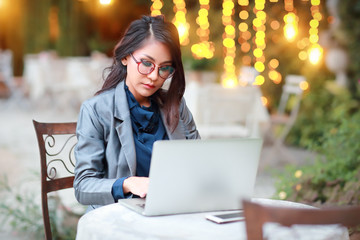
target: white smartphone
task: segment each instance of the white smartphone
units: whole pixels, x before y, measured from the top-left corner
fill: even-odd
[[[244,219],[243,211],[238,211],[240,212],[224,213],[211,215],[207,215],[206,218],[207,219],[216,223],[225,223],[239,221],[245,220]]]

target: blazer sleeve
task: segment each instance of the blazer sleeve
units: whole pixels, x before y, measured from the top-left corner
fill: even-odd
[[[180,104],[180,122],[182,122],[184,128],[185,134],[186,139],[200,139],[200,135],[196,127],[196,125],[193,117],[191,112],[190,111],[187,106],[184,98],[182,98],[182,100]]]
[[[104,138],[104,128],[100,122],[99,118],[93,108],[85,101],[81,108],[77,125],[77,136],[78,142],[75,149],[76,166],[75,167],[75,178],[74,182],[75,196],[80,203],[86,205],[103,205],[110,204],[115,202],[111,192],[112,186],[117,179],[109,179],[105,176],[106,172],[105,151],[106,144]]]

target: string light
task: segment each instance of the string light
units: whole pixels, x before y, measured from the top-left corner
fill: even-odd
[[[268,74],[269,79],[273,81],[276,84],[280,84],[282,80],[282,75],[276,70],[279,65],[279,63],[278,59],[274,59],[276,58],[272,59],[271,59],[268,64],[269,71]]]
[[[103,5],[107,5],[111,4],[111,0],[100,0],[100,4]]]
[[[247,41],[251,39],[251,32],[249,31],[249,27],[247,23],[245,22],[249,17],[249,12],[247,11],[249,3],[249,1],[245,1],[239,0],[238,3],[240,5],[241,9],[239,13],[240,22],[238,26],[239,34],[238,42],[240,45],[240,49],[244,56],[242,58],[242,65],[249,66],[251,63],[251,58],[248,54],[251,48],[251,44]],[[240,85],[243,85],[247,83],[242,83],[240,79]]]
[[[237,77],[235,73],[234,59],[236,55],[235,36],[235,24],[232,18],[234,11],[234,4],[232,0],[223,0],[223,5],[222,3],[223,11],[222,22],[225,28],[225,31],[223,35],[223,43],[225,56],[224,59],[224,74],[222,77],[222,82],[223,86],[229,88],[233,87],[237,85]]]
[[[151,0],[153,3],[151,7],[151,16],[154,16],[161,15],[161,8],[163,7],[163,3],[162,0]]]
[[[185,45],[189,44],[189,30],[190,26],[188,22],[186,20],[186,5],[184,0],[173,0],[174,5],[175,16],[173,20],[174,25],[176,26],[179,34],[179,38],[180,42],[181,45]]]
[[[268,99],[266,97],[262,96],[261,97],[261,101],[264,106],[268,106],[269,102],[268,104]]]
[[[209,36],[210,32],[209,27],[210,25],[208,21],[208,12],[210,8],[209,1],[210,0],[199,0],[200,5],[200,9],[198,12],[198,16],[196,20],[196,21],[199,26],[199,27],[196,32],[200,39],[200,43],[199,43],[192,45],[191,50],[195,58],[201,59],[202,58],[211,59],[214,55],[215,48],[214,47],[213,43],[209,41]]]
[[[308,55],[309,61],[313,64],[317,64],[320,60],[322,57],[323,53],[323,49],[318,43],[319,38],[318,34],[318,30],[319,22],[322,18],[322,13],[321,15],[319,7],[320,3],[320,0],[311,0],[311,11],[312,19],[309,23],[310,27],[309,32],[309,40],[311,45],[308,51]],[[300,59],[300,54],[299,57]]]
[[[285,24],[284,29],[284,34],[287,40],[291,42],[292,41],[293,41],[298,33],[298,17],[292,11],[284,16],[284,20]]]
[[[299,83],[299,87],[304,91],[308,89],[309,87],[309,83],[306,81],[302,81]]]
[[[293,0],[285,0],[284,3],[284,7],[286,11],[291,12],[294,10]]]
[[[265,28],[266,18],[266,14],[263,10],[265,6],[265,0],[255,0],[255,6],[253,10],[256,16],[253,21],[253,25],[255,32],[256,32],[254,37],[255,47],[253,51],[253,54],[255,58],[254,68],[260,73],[255,79],[254,85],[263,85],[265,81],[265,77],[261,75],[262,71],[263,73],[265,69],[264,61],[265,63],[265,57],[263,52],[266,47],[265,38],[265,34],[266,26]]]

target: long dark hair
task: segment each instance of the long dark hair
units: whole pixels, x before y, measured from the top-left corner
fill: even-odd
[[[132,22],[119,42],[114,49],[113,65],[108,70],[110,71],[101,89],[96,94],[96,95],[115,87],[120,82],[125,80],[127,74],[127,70],[126,66],[122,65],[121,60],[141,47],[145,41],[152,37],[156,40],[166,45],[169,49],[171,54],[173,65],[176,70],[172,78],[171,83],[167,91],[160,89],[154,94],[154,98],[158,104],[164,111],[166,119],[165,120],[170,127],[172,131],[176,128],[179,118],[179,106],[185,90],[185,81],[178,32],[174,24],[165,20],[163,16],[158,16],[154,17],[148,16],[143,16],[142,18]]]

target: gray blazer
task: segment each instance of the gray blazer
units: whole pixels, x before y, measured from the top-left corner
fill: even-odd
[[[75,149],[75,155],[76,161],[74,187],[77,200],[82,204],[89,205],[93,208],[108,204],[114,203],[114,199],[111,192],[113,184],[118,178],[128,176],[134,176],[136,172],[136,154],[129,108],[124,87],[124,80],[115,88],[102,93],[86,101],[82,104],[77,125],[77,134],[78,142]],[[196,139],[200,138],[191,113],[188,109],[184,99],[181,102],[179,111],[180,115],[179,123],[175,131],[171,132],[168,125],[163,120],[169,139]],[[161,111],[162,118],[164,119],[164,115]]]

